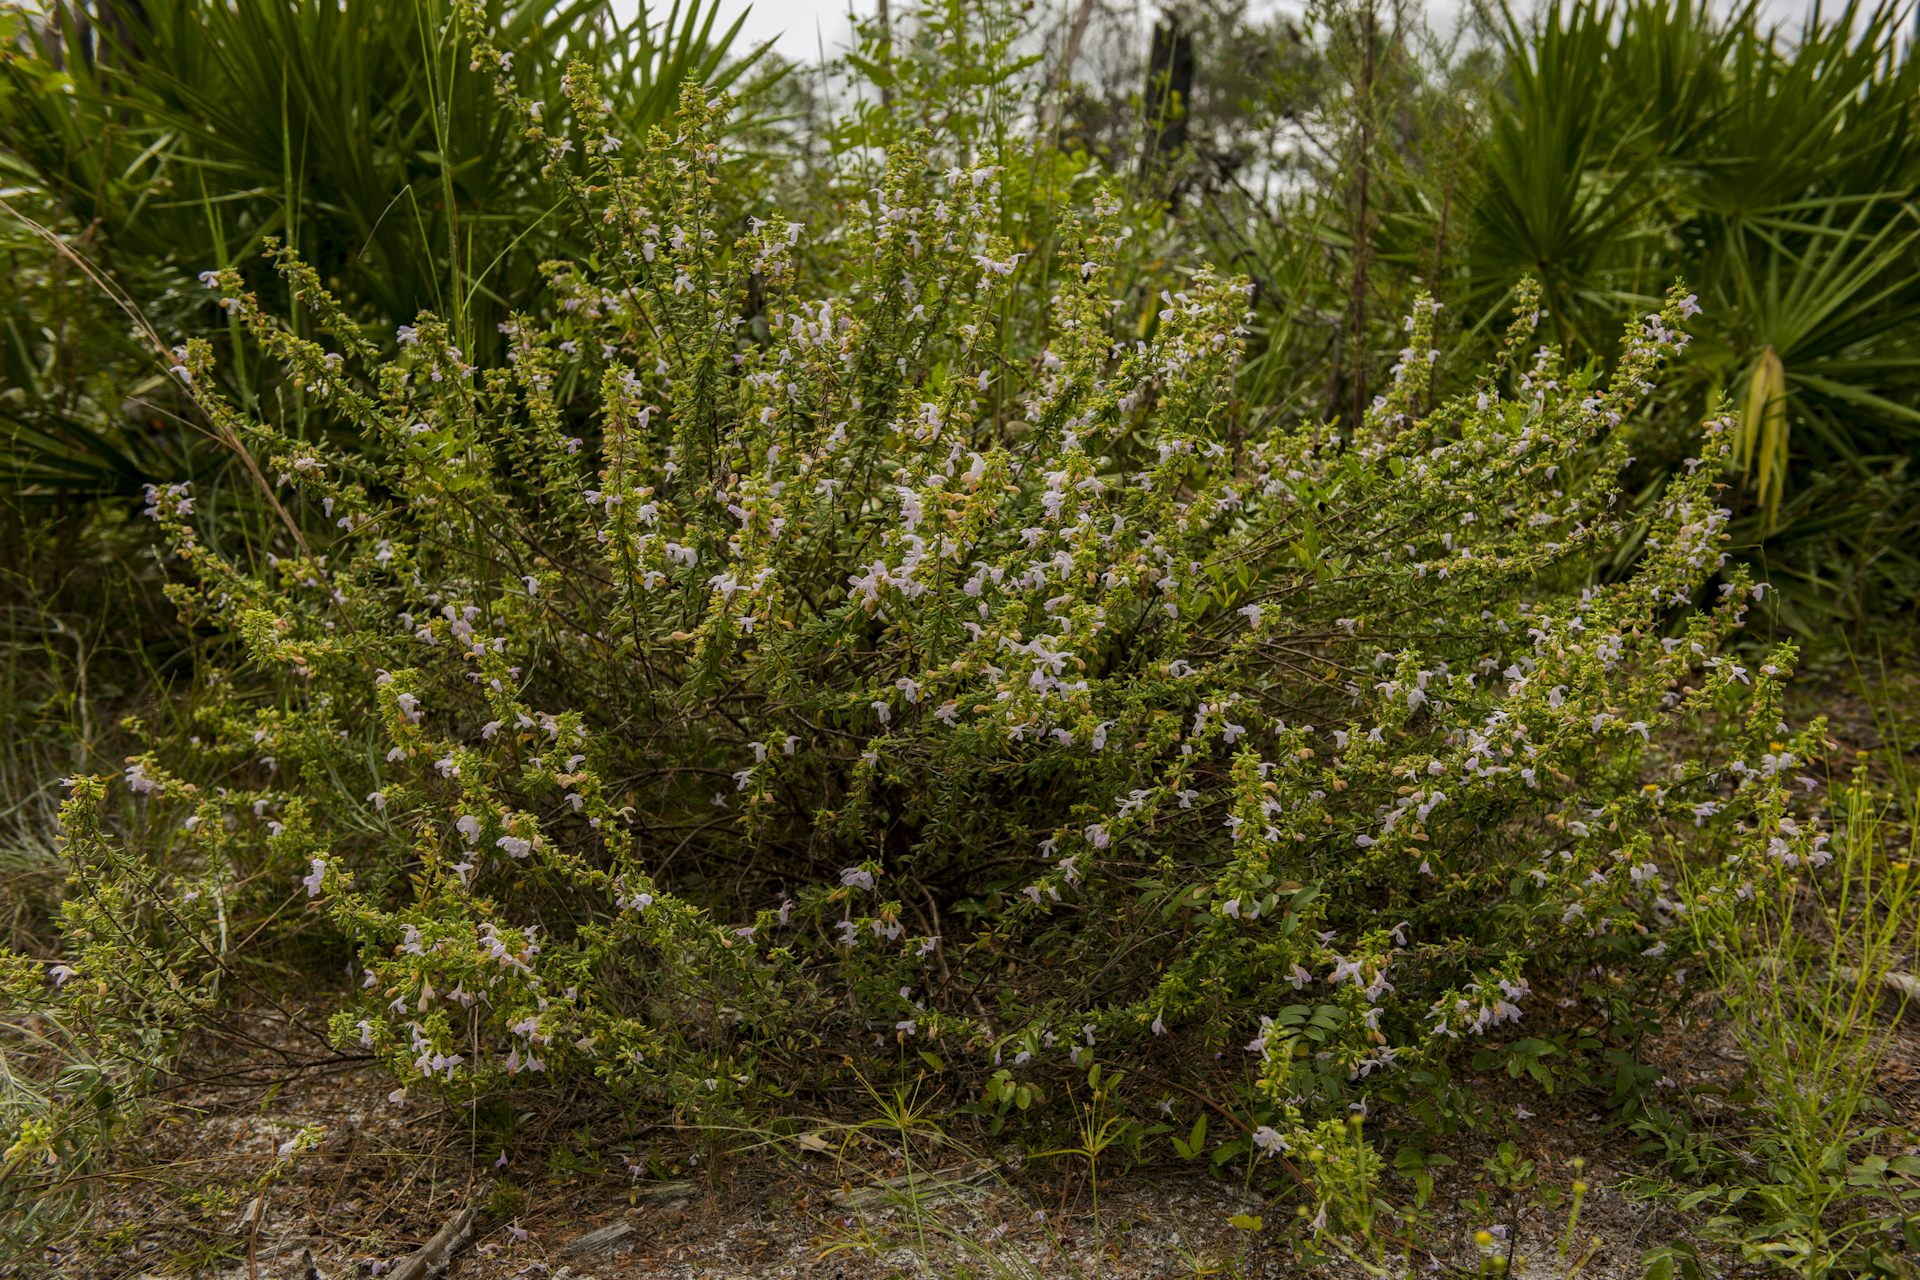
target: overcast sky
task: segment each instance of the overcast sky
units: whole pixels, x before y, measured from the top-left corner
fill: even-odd
[[[744,12],[747,16],[741,33],[751,43],[772,39],[778,52],[794,60],[816,60],[822,47],[830,56],[848,47],[851,31],[847,16],[850,4],[864,14],[873,12],[872,0],[720,0],[723,25]],[[1779,19],[1797,21],[1813,8],[1812,0],[1764,0],[1762,8]],[[1436,0],[1428,6],[1438,26],[1451,25],[1445,20],[1461,7],[1457,0]],[[1254,0],[1254,10],[1299,12],[1305,5],[1298,0]],[[1149,0],[1131,0],[1146,20],[1158,7]],[[616,0],[617,7],[629,10],[638,0]],[[653,0],[653,7],[665,9],[669,0]],[[895,0],[896,10],[909,7],[905,0]]]

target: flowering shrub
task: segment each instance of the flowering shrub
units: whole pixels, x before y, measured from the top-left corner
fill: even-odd
[[[337,1039],[378,1053],[407,1092],[566,1078],[698,1112],[741,1107],[812,1078],[816,1056],[932,1049],[986,1079],[995,1100],[1099,1053],[1250,1051],[1264,1104],[1261,1149],[1282,1151],[1333,1105],[1536,1015],[1534,982],[1639,962],[1672,912],[1655,856],[1745,823],[1784,858],[1818,857],[1819,833],[1781,808],[1806,739],[1773,746],[1785,653],[1754,669],[1721,654],[1755,590],[1737,570],[1704,609],[1693,603],[1722,564],[1725,516],[1713,496],[1730,428],[1712,420],[1631,579],[1590,585],[1584,558],[1608,546],[1636,409],[1684,338],[1685,295],[1633,323],[1610,377],[1535,346],[1536,304],[1520,307],[1499,360],[1453,397],[1436,394],[1432,305],[1416,308],[1391,390],[1341,431],[1248,420],[1231,399],[1247,290],[1204,269],[1165,293],[1140,333],[1118,326],[1107,283],[1129,212],[1110,195],[1069,219],[1044,262],[999,236],[1000,174],[990,166],[934,171],[908,146],[841,226],[717,225],[718,103],[696,95],[628,161],[586,68],[574,68],[566,105],[518,103],[536,142],[591,158],[583,181],[557,170],[599,240],[593,261],[551,265],[552,319],[514,318],[506,367],[475,369],[443,322],[424,314],[388,350],[351,325],[307,266],[277,257],[311,323],[281,324],[226,271],[206,280],[308,403],[357,431],[363,447],[343,453],[237,411],[211,392],[209,347],[189,341],[173,369],[215,428],[254,456],[281,530],[266,546],[216,546],[184,484],[153,490],[149,510],[176,555],[179,608],[225,641],[230,666],[199,681],[190,731],[128,764],[138,859],[113,856],[87,780],[70,807],[70,857],[106,877],[137,862],[142,886],[73,903],[75,993],[193,966],[192,937],[247,898],[261,918],[291,894],[309,931],[346,950],[359,993],[332,1021]],[[812,278],[798,254],[810,236],[830,240],[848,278]]]

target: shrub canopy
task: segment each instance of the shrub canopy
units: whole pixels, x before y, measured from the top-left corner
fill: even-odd
[[[1086,1060],[1181,1044],[1180,1072],[1215,1050],[1250,1051],[1263,1115],[1285,1130],[1390,1080],[1437,1079],[1453,1046],[1541,1016],[1543,976],[1606,1007],[1625,996],[1594,975],[1656,963],[1672,844],[1742,827],[1781,859],[1819,858],[1821,835],[1783,807],[1805,740],[1775,741],[1785,652],[1752,669],[1721,653],[1756,590],[1737,569],[1704,609],[1694,603],[1724,561],[1726,418],[1705,425],[1696,466],[1674,477],[1633,576],[1593,586],[1587,557],[1609,546],[1638,407],[1685,338],[1686,294],[1631,322],[1610,375],[1535,344],[1538,304],[1525,297],[1500,355],[1462,396],[1435,396],[1432,304],[1417,306],[1391,386],[1361,421],[1302,428],[1246,416],[1231,397],[1247,291],[1206,269],[1165,292],[1136,330],[1109,292],[1131,210],[1102,194],[1038,250],[1002,237],[1002,170],[895,148],[878,186],[832,227],[764,219],[737,236],[716,215],[719,102],[697,93],[628,160],[587,67],[574,66],[565,110],[517,101],[536,144],[590,156],[585,178],[562,175],[597,243],[590,259],[550,266],[551,318],[514,317],[504,367],[476,369],[432,315],[371,342],[291,253],[278,263],[312,321],[277,322],[228,270],[207,283],[308,399],[359,432],[362,448],[340,453],[238,412],[217,395],[206,343],[179,348],[173,370],[218,434],[255,459],[283,526],[263,547],[211,538],[187,486],[155,489],[150,508],[179,559],[175,601],[231,655],[198,689],[191,733],[129,763],[125,780],[143,800],[124,845],[94,815],[103,784],[83,779],[67,812],[71,856],[105,882],[139,873],[153,968],[178,972],[249,898],[258,917],[292,893],[305,931],[348,948],[358,993],[333,1030],[387,1060],[401,1085],[467,1092],[562,1078],[705,1114],[750,1108],[813,1079],[828,1051],[864,1063],[924,1048],[1006,1090]],[[99,897],[69,903],[74,998],[144,979],[126,961],[128,910]]]

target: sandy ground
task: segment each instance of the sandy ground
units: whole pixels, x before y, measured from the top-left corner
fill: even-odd
[[[475,1228],[445,1273],[456,1280],[800,1280],[877,1280],[888,1277],[1364,1276],[1351,1261],[1306,1266],[1275,1227],[1297,1212],[1273,1163],[1261,1164],[1256,1180],[1176,1166],[1101,1177],[1097,1210],[1083,1163],[1039,1161],[1021,1169],[1012,1148],[921,1148],[913,1160],[875,1136],[828,1128],[775,1154],[709,1153],[704,1165],[669,1133],[639,1144],[595,1143],[557,1132],[519,1145],[542,1152],[536,1167],[497,1166],[458,1112],[387,1103],[390,1083],[363,1061],[297,1062],[297,1038],[267,1016],[247,1020],[252,1046],[211,1050],[221,1065],[178,1087],[110,1179],[95,1185],[90,1225],[55,1253],[14,1262],[6,1275],[85,1280],[204,1276],[230,1280],[329,1280],[386,1275],[468,1207],[477,1209]],[[1644,1250],[1688,1235],[1688,1222],[1633,1191],[1633,1178],[1651,1168],[1589,1099],[1548,1100],[1501,1077],[1479,1082],[1490,1108],[1515,1115],[1505,1132],[1459,1136],[1409,1268],[1395,1262],[1388,1274],[1444,1274],[1476,1266],[1475,1231],[1513,1238],[1517,1276],[1557,1277],[1566,1210],[1500,1198],[1480,1169],[1502,1138],[1516,1140],[1548,1186],[1566,1187],[1578,1156],[1591,1187],[1570,1252],[1596,1280],[1640,1276]],[[1652,1051],[1675,1055],[1676,1090],[1738,1072],[1729,1045],[1698,1036]],[[1919,1036],[1899,1042],[1881,1083],[1911,1111],[1920,1105]],[[277,1152],[305,1126],[319,1126],[318,1145],[287,1163]],[[1410,1184],[1390,1178],[1395,1195],[1410,1197]]]

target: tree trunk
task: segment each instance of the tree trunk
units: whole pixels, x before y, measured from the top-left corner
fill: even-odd
[[[1055,90],[1049,97],[1043,112],[1041,134],[1049,137],[1057,125],[1063,100],[1071,85],[1072,72],[1081,52],[1096,0],[1082,0],[1074,14],[1055,78]]]
[[[1374,95],[1377,22],[1373,1],[1368,0],[1359,17],[1361,61],[1354,97],[1358,114],[1353,151],[1354,188],[1351,231],[1352,255],[1345,351],[1350,361],[1348,376],[1349,400],[1343,435],[1350,440],[1362,421],[1368,402],[1368,354],[1366,333],[1371,255],[1371,172],[1374,156]]]
[[[1195,73],[1195,60],[1192,39],[1180,26],[1177,16],[1170,15],[1157,22],[1153,33],[1145,93],[1147,141],[1141,164],[1141,177],[1146,180],[1153,172],[1162,158],[1183,146],[1188,138],[1187,108]]]
[[[892,64],[891,51],[891,39],[890,0],[876,0],[876,23],[880,39],[880,62],[883,72],[883,80],[881,86],[881,98],[883,106],[891,108],[893,94],[890,81]]]

